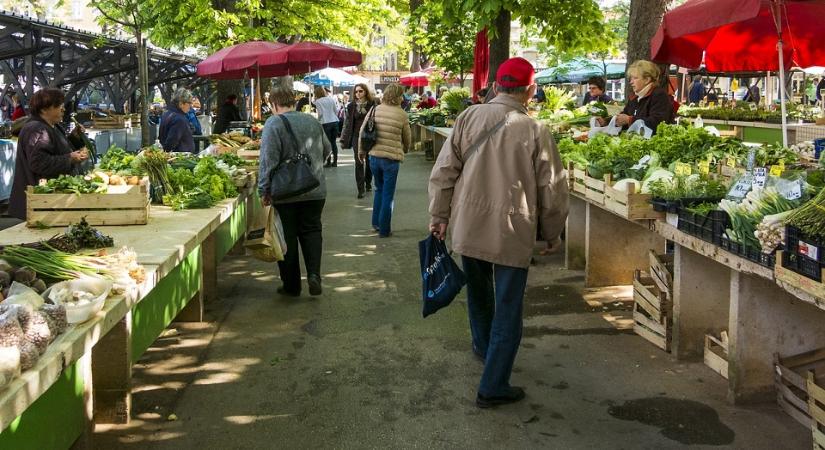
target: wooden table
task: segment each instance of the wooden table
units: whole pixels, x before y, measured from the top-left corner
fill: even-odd
[[[202,321],[204,300],[216,295],[216,265],[245,234],[247,215],[261,206],[253,190],[245,190],[238,198],[226,200],[211,209],[179,211],[153,205],[148,226],[97,227],[104,233],[113,237],[117,247],[127,246],[136,251],[138,260],[146,269],[146,281],[133,292],[107,299],[103,311],[91,320],[72,327],[52,343],[34,367],[0,391],[0,448],[26,449],[89,447],[94,423],[128,423],[130,411],[131,367],[171,321]],[[9,244],[27,242],[52,237],[58,229],[39,230],[27,228],[22,224],[0,232],[0,243]]]
[[[729,398],[737,404],[768,400],[774,397],[774,379],[773,354],[793,355],[825,346],[825,299],[815,297],[787,284],[775,281],[773,270],[728,252],[717,246],[681,232],[671,223],[661,220],[630,221],[575,193],[571,193],[566,245],[566,262],[569,269],[585,269],[586,286],[605,286],[630,284],[634,268],[648,268],[647,253],[649,249],[664,253],[666,239],[675,243],[673,326],[671,351],[679,359],[702,358],[705,335],[727,331],[730,339],[728,348]]]

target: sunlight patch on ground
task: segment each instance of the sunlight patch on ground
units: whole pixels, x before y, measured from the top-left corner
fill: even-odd
[[[584,300],[592,307],[600,307],[607,303],[616,302],[622,302],[633,301],[633,286],[631,285],[621,286],[612,286],[600,288],[587,288],[583,294]]]
[[[342,287],[338,287],[334,288],[334,291],[339,292],[347,292],[352,291],[356,288],[353,286],[344,286]]]
[[[219,384],[230,383],[238,380],[241,378],[241,374],[238,373],[222,372],[220,373],[214,373],[205,378],[199,379],[194,382],[193,385],[206,385]]]
[[[611,324],[614,328],[622,330],[629,329],[633,329],[634,325],[634,320],[631,318],[620,316],[615,315],[608,313],[601,315],[605,320]]]
[[[338,253],[333,255],[333,256],[338,257],[359,257],[364,256],[363,254],[343,253]]]
[[[324,277],[327,278],[342,278],[351,275],[349,272],[335,272],[333,273],[325,274]]]
[[[364,245],[359,245],[358,247],[372,250],[376,250],[377,249],[377,245],[373,244],[368,244]]]
[[[224,420],[230,423],[238,425],[248,425],[258,421],[275,419],[292,417],[295,414],[280,414],[276,415],[248,415],[230,416],[224,417]]]

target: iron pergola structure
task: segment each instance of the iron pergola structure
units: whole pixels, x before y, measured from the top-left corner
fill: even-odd
[[[0,10],[0,71],[5,81],[4,95],[13,92],[26,104],[38,87],[55,87],[65,89],[67,101],[74,101],[83,97],[84,93],[91,90],[100,90],[116,112],[124,113],[124,104],[129,103],[131,112],[137,110],[136,97],[138,68],[136,47],[134,43],[23,16]],[[157,86],[167,103],[178,86],[187,87],[200,95],[202,103],[206,105],[210,96],[208,80],[194,76],[199,58],[149,47],[148,54],[149,88]]]

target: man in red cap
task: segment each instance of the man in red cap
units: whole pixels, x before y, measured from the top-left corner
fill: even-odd
[[[559,250],[568,208],[567,176],[549,130],[528,116],[526,106],[535,93],[534,68],[524,58],[510,58],[498,68],[495,88],[498,95],[488,103],[471,106],[457,118],[453,132],[440,151],[429,181],[431,232],[443,240],[450,224],[453,250],[460,255],[467,278],[467,296],[473,353],[485,363],[475,403],[482,408],[516,402],[525,397],[524,389],[510,385],[510,376],[522,334],[522,302],[538,226],[547,240],[547,253]]]

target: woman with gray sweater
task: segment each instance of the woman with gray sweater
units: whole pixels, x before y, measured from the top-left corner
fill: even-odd
[[[283,286],[277,290],[279,294],[298,297],[301,292],[301,274],[298,242],[304,257],[310,295],[320,295],[322,291],[320,272],[322,249],[322,229],[321,218],[326,196],[326,190],[323,166],[325,158],[331,154],[331,146],[320,123],[310,115],[295,111],[295,98],[291,88],[278,85],[272,89],[269,100],[275,114],[269,118],[265,124],[261,140],[260,162],[258,188],[263,204],[267,206],[273,203],[271,199],[271,175],[283,160],[295,154],[290,133],[294,134],[301,151],[309,156],[314,174],[321,184],[313,190],[298,196],[274,202],[275,207],[282,222],[287,249],[283,261],[277,262]]]
[[[377,137],[376,143],[369,151],[369,163],[375,182],[375,189],[372,218],[372,227],[379,233],[379,237],[385,238],[391,236],[391,222],[395,191],[400,164],[404,159],[404,155],[409,149],[411,145],[411,132],[407,114],[400,106],[403,99],[404,89],[398,84],[391,84],[385,89],[382,104],[375,107],[375,114],[374,119]],[[363,160],[368,156],[359,144],[359,159]],[[366,120],[361,131],[361,136],[367,123]]]

